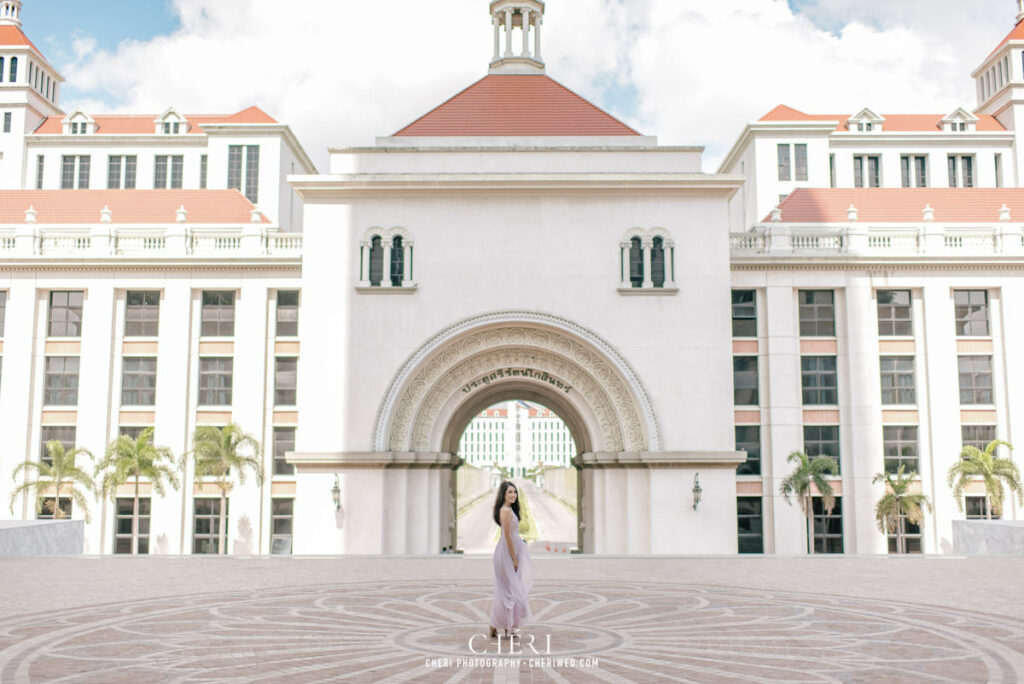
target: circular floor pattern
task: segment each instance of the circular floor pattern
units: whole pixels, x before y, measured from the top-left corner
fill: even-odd
[[[1016,620],[958,610],[835,596],[650,582],[545,582],[536,584],[530,601],[535,615],[509,655],[510,644],[485,637],[492,588],[485,582],[402,582],[371,582],[164,598],[71,609],[0,621],[0,681],[95,682],[518,682],[630,682],[687,681],[852,682],[856,681],[1009,682],[1024,678],[1024,627]]]

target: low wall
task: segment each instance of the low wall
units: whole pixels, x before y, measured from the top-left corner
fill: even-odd
[[[481,496],[492,492],[497,485],[496,477],[490,471],[468,465],[464,465],[456,471],[458,494],[458,506],[457,510],[462,511],[464,507]]]
[[[83,520],[35,520],[31,521],[0,521],[0,556],[49,555],[79,555],[83,553],[85,524]]]
[[[541,488],[558,498],[575,511],[577,507],[577,469],[571,468],[559,468],[545,469],[539,479]]]
[[[953,549],[955,554],[972,555],[1024,555],[1024,522],[995,520],[954,520],[953,525]]]

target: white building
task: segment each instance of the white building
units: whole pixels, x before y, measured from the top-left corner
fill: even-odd
[[[570,432],[557,414],[545,407],[518,400],[505,402],[487,408],[470,421],[460,439],[457,455],[464,459],[467,465],[486,469],[494,467],[507,469],[512,477],[523,477],[538,468],[549,467],[570,467],[571,461],[578,453]]]

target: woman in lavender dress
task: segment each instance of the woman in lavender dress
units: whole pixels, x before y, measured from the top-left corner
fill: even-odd
[[[533,582],[533,567],[525,543],[519,535],[519,508],[517,488],[511,481],[502,481],[498,491],[493,512],[494,520],[502,530],[493,557],[495,580],[495,594],[490,617],[490,636],[495,637],[500,629],[506,634],[520,628],[524,620],[531,616],[528,599]]]

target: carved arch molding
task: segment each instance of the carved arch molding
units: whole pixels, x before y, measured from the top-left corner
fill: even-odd
[[[585,421],[595,451],[643,451],[660,449],[660,432],[649,397],[637,375],[619,353],[592,332],[558,317],[524,311],[482,315],[462,322],[438,334],[416,352],[396,375],[379,409],[375,433],[375,448],[379,451],[406,452],[437,451],[438,422],[449,419],[454,398],[464,393],[468,402],[477,387],[509,381],[532,384],[551,392],[565,392],[573,403],[585,405]],[[511,374],[528,369],[530,376]]]

